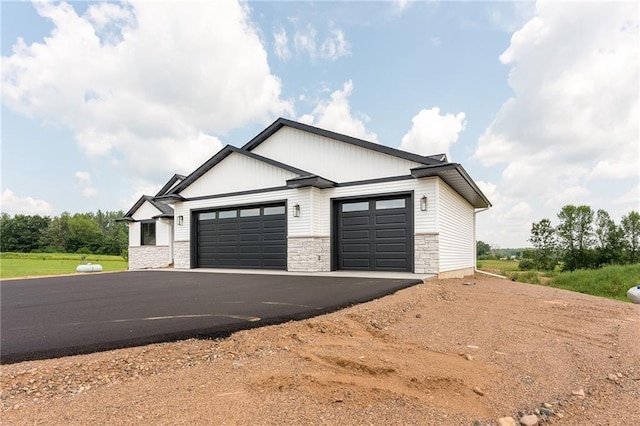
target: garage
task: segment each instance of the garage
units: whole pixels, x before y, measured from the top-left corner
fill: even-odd
[[[413,237],[412,198],[409,194],[371,198],[353,199],[334,202],[336,262],[336,266],[338,270],[399,271],[413,272]]]
[[[194,267],[207,268],[227,268],[274,269],[285,270],[287,265],[286,234],[287,227],[286,220],[286,208],[284,203],[249,206],[194,212],[195,232],[195,250]]]

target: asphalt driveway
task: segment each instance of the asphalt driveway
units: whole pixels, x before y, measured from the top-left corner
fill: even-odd
[[[0,363],[7,363],[71,355],[195,337],[206,338],[224,337],[237,330],[311,317],[377,298],[421,282],[415,279],[386,279],[308,276],[223,274],[216,273],[138,271],[106,274],[93,274],[47,278],[1,281],[0,286],[1,309],[0,314]]]

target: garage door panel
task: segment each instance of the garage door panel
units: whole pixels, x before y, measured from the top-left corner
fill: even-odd
[[[342,221],[342,226],[352,226],[361,225],[365,226],[369,225],[369,217],[367,216],[355,216],[353,217],[343,217],[341,223]]]
[[[233,217],[219,218],[222,212],[229,216],[234,210],[224,209],[199,214],[198,217],[217,218],[213,219],[199,220],[197,230],[196,259],[198,267],[223,268],[253,268],[286,269],[286,210],[284,204],[242,208],[235,210],[241,212]]]
[[[375,235],[377,240],[388,239],[398,238],[403,240],[407,238],[407,232],[406,228],[391,228],[387,229],[376,229]]]
[[[413,221],[411,195],[405,195],[357,199],[336,203],[334,210],[336,221],[336,263],[338,269],[372,270],[413,271]],[[357,210],[352,206],[362,207]]]

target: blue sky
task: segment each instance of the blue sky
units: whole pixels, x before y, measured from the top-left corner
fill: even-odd
[[[55,215],[65,211],[127,210],[142,193],[153,194],[174,173],[188,174],[226,144],[241,146],[280,116],[425,155],[447,152],[450,160],[461,163],[493,203],[492,209],[479,215],[478,238],[501,247],[525,247],[532,221],[554,217],[564,204],[586,204],[609,211],[616,221],[633,209],[640,210],[639,77],[638,39],[640,8],[635,2],[414,2],[410,1],[344,2],[221,2],[2,3],[2,212]]]

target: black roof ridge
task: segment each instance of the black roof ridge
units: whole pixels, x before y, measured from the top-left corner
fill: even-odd
[[[174,174],[160,190],[156,193],[155,197],[158,197],[165,194],[178,180],[181,181],[185,179],[185,176],[183,175],[178,174]]]
[[[167,215],[171,214],[173,217],[173,209],[169,206],[165,204],[155,201],[153,196],[147,195],[142,195],[136,202],[128,212],[124,215],[122,219],[133,219],[133,215],[142,205],[147,200],[151,205],[162,213],[162,215]]]
[[[389,155],[426,165],[443,163],[441,161],[429,156],[423,156],[387,146],[346,135],[288,119],[280,117],[269,126],[244,145],[241,149],[250,151],[259,145],[283,127],[286,126],[318,135],[326,137]]]

